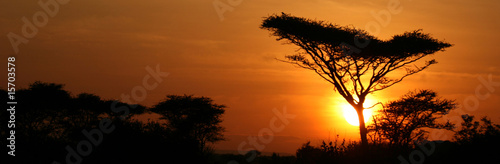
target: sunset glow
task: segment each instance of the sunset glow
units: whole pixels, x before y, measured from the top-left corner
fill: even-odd
[[[7,57],[16,56],[16,89],[28,88],[35,81],[61,84],[74,96],[83,93],[95,94],[104,100],[115,100],[152,107],[169,95],[191,95],[211,98],[213,102],[227,107],[221,122],[226,140],[213,144],[214,150],[237,150],[243,142],[244,149],[262,148],[261,152],[273,152],[295,154],[297,149],[307,141],[315,142],[336,135],[347,140],[360,141],[358,115],[352,106],[348,104],[331,83],[322,78],[315,72],[280,60],[287,60],[286,56],[304,53],[299,46],[288,44],[286,39],[277,41],[270,31],[259,28],[264,19],[274,14],[287,13],[312,20],[364,30],[383,41],[389,40],[392,36],[419,29],[437,39],[452,43],[452,47],[421,59],[417,65],[421,66],[427,61],[435,59],[438,63],[427,68],[423,71],[404,78],[401,82],[382,90],[366,94],[364,117],[366,125],[370,125],[372,117],[383,106],[374,104],[396,100],[409,91],[427,89],[435,91],[443,98],[454,100],[461,109],[451,111],[449,119],[459,127],[462,114],[491,117],[493,122],[500,123],[500,111],[498,106],[500,101],[500,47],[498,43],[500,24],[500,0],[475,1],[389,0],[361,1],[331,0],[305,1],[233,1],[229,0],[151,1],[110,0],[106,1],[88,0],[84,1],[73,1],[57,6],[40,6],[41,1],[4,1],[0,15],[0,32],[3,38],[0,42],[3,64],[7,65]],[[249,136],[271,136],[264,142],[256,138],[257,146],[252,146],[248,140]],[[136,115],[142,121],[158,121],[161,116],[155,115]],[[1,89],[6,89],[7,69],[2,69],[0,74],[5,77]],[[402,66],[399,71],[391,72],[391,76],[398,77],[407,70]],[[435,140],[450,140],[454,137],[450,135]],[[294,115],[293,119],[281,121],[287,115]],[[362,76],[362,80],[370,81],[369,76]],[[107,145],[110,140],[104,138],[103,145]],[[395,9],[390,7],[396,2],[399,7]],[[56,14],[46,13],[50,10],[57,10]],[[60,2],[43,0],[43,3]],[[106,106],[105,111],[113,110]],[[367,52],[366,48],[358,51]]]
[[[346,121],[351,125],[355,126],[359,126],[359,121],[357,113],[353,107],[349,105],[345,105],[342,109],[343,111],[343,115]],[[370,120],[372,116],[372,112],[371,109],[366,109],[363,111],[364,117],[365,123],[366,123]]]
[[[354,108],[350,105],[348,104],[344,104],[346,105],[342,105],[342,110],[343,116],[348,123],[353,126],[359,126],[359,121],[357,113]],[[375,106],[375,107],[369,109],[365,109],[363,112],[365,123],[369,123],[371,120],[374,112],[373,111],[377,109],[378,109],[379,106]],[[370,99],[367,99],[365,103],[366,104],[365,107],[366,108],[370,107],[375,104],[375,101]]]

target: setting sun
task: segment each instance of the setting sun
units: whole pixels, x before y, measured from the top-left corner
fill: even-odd
[[[343,115],[346,121],[350,124],[354,126],[359,126],[358,116],[355,110],[352,106],[348,105],[344,105],[343,108]],[[372,116],[372,110],[370,109],[366,109],[363,111],[365,123],[369,121]]]
[[[342,106],[343,115],[346,121],[351,125],[355,126],[359,126],[359,123],[358,116],[355,110],[351,105],[347,104],[343,105]],[[363,111],[365,123],[369,122],[371,120],[373,113],[374,108],[370,108],[372,109],[366,109]],[[371,101],[366,101],[365,104],[367,104],[371,106],[374,103]]]

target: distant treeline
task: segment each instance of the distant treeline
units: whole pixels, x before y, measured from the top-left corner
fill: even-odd
[[[1,163],[55,163],[200,163],[207,163],[212,152],[210,144],[224,139],[223,134],[224,128],[220,126],[225,107],[214,103],[210,98],[185,95],[167,95],[165,100],[150,108],[135,104],[128,104],[112,100],[104,100],[95,94],[83,93],[74,96],[64,89],[62,84],[35,82],[26,89],[17,90],[15,95],[17,102],[15,113],[15,157],[6,154],[11,148],[6,147],[10,135],[7,126],[11,113],[7,110],[0,110],[0,121],[3,125],[0,135],[0,143],[4,148]],[[141,122],[131,118],[144,113],[155,113],[161,115],[161,121]],[[8,101],[7,90],[0,90],[4,104]],[[129,108],[126,112],[120,108]]]

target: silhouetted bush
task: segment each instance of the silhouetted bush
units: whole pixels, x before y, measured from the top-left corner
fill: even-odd
[[[392,146],[412,148],[414,142],[419,141],[426,140],[428,132],[426,129],[440,129],[453,130],[454,125],[449,122],[442,123],[438,122],[438,119],[449,113],[451,110],[455,109],[455,103],[451,100],[438,98],[436,92],[429,90],[421,90],[417,92],[410,92],[399,99],[384,105],[384,108],[378,111],[379,114],[373,116],[373,124],[369,125],[368,128],[372,142],[378,142],[387,141]]]
[[[296,155],[298,163],[305,164],[320,164],[343,163],[352,163],[356,164],[371,163],[392,163],[397,160],[396,156],[409,150],[397,149],[386,144],[370,144],[366,147],[363,147],[360,143],[356,142],[350,142],[346,143],[345,139],[340,143],[337,139],[334,141],[325,142],[324,140],[320,146],[312,146],[309,142],[305,143],[302,147],[298,149]]]
[[[244,155],[238,154],[214,154],[211,159],[209,163],[214,164],[234,164],[232,163],[236,162],[239,164],[293,164],[297,163],[295,156],[280,156],[279,154],[275,153],[274,153],[270,156],[262,156],[259,151],[257,154],[259,154],[253,158],[248,158],[253,155],[254,152],[248,152],[248,153]]]

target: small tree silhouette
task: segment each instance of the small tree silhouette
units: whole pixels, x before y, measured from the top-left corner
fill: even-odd
[[[486,143],[495,140],[498,142],[498,137],[500,137],[500,125],[498,124],[493,124],[487,117],[483,117],[481,120],[482,124],[481,123],[477,121],[472,121],[474,120],[474,116],[470,115],[462,115],[463,123],[461,123],[462,126],[460,130],[458,130],[454,136],[454,140],[459,143],[462,144],[469,144],[477,142],[482,142]]]
[[[439,163],[445,163],[449,161],[449,163],[488,163],[492,161],[500,161],[500,149],[497,148],[500,146],[500,125],[493,123],[486,117],[482,117],[478,122],[473,115],[467,115],[462,115],[463,122],[461,124],[461,128],[457,130],[454,136],[454,140],[456,145],[452,151],[453,155],[448,156],[452,158],[446,158]]]
[[[398,100],[390,102],[380,111],[380,114],[374,116],[373,124],[369,125],[368,128],[371,134],[384,140],[388,140],[390,145],[396,146],[407,147],[414,141],[426,139],[428,131],[424,130],[424,128],[430,128],[452,130],[454,126],[451,122],[439,123],[437,120],[448,113],[455,108],[454,102],[450,100],[442,99],[437,98],[437,94],[430,90],[421,90],[417,92],[410,92]]]
[[[163,117],[160,118],[168,121],[167,127],[180,137],[187,139],[194,139],[198,142],[200,151],[206,151],[206,143],[214,143],[224,139],[223,135],[224,129],[220,124],[222,121],[222,115],[225,111],[225,106],[216,104],[210,98],[204,97],[195,97],[186,95],[182,96],[174,95],[168,95],[166,99],[153,107],[151,111],[159,114]]]
[[[285,40],[289,43],[299,46],[301,50],[298,54],[286,56],[286,62],[290,63],[305,69],[312,70],[325,80],[334,85],[334,89],[357,111],[360,123],[359,127],[362,144],[366,146],[367,142],[365,123],[363,113],[366,96],[371,93],[382,90],[402,81],[404,78],[419,72],[427,68],[431,65],[437,63],[435,60],[429,60],[422,66],[412,65],[417,61],[427,56],[451,46],[451,44],[435,39],[419,30],[393,36],[390,40],[382,41],[362,30],[351,27],[344,27],[324,22],[293,16],[283,13],[280,15],[273,15],[264,19],[260,28],[271,31],[273,35],[277,37],[277,40]],[[389,76],[390,73],[403,68],[406,72],[399,76]]]

